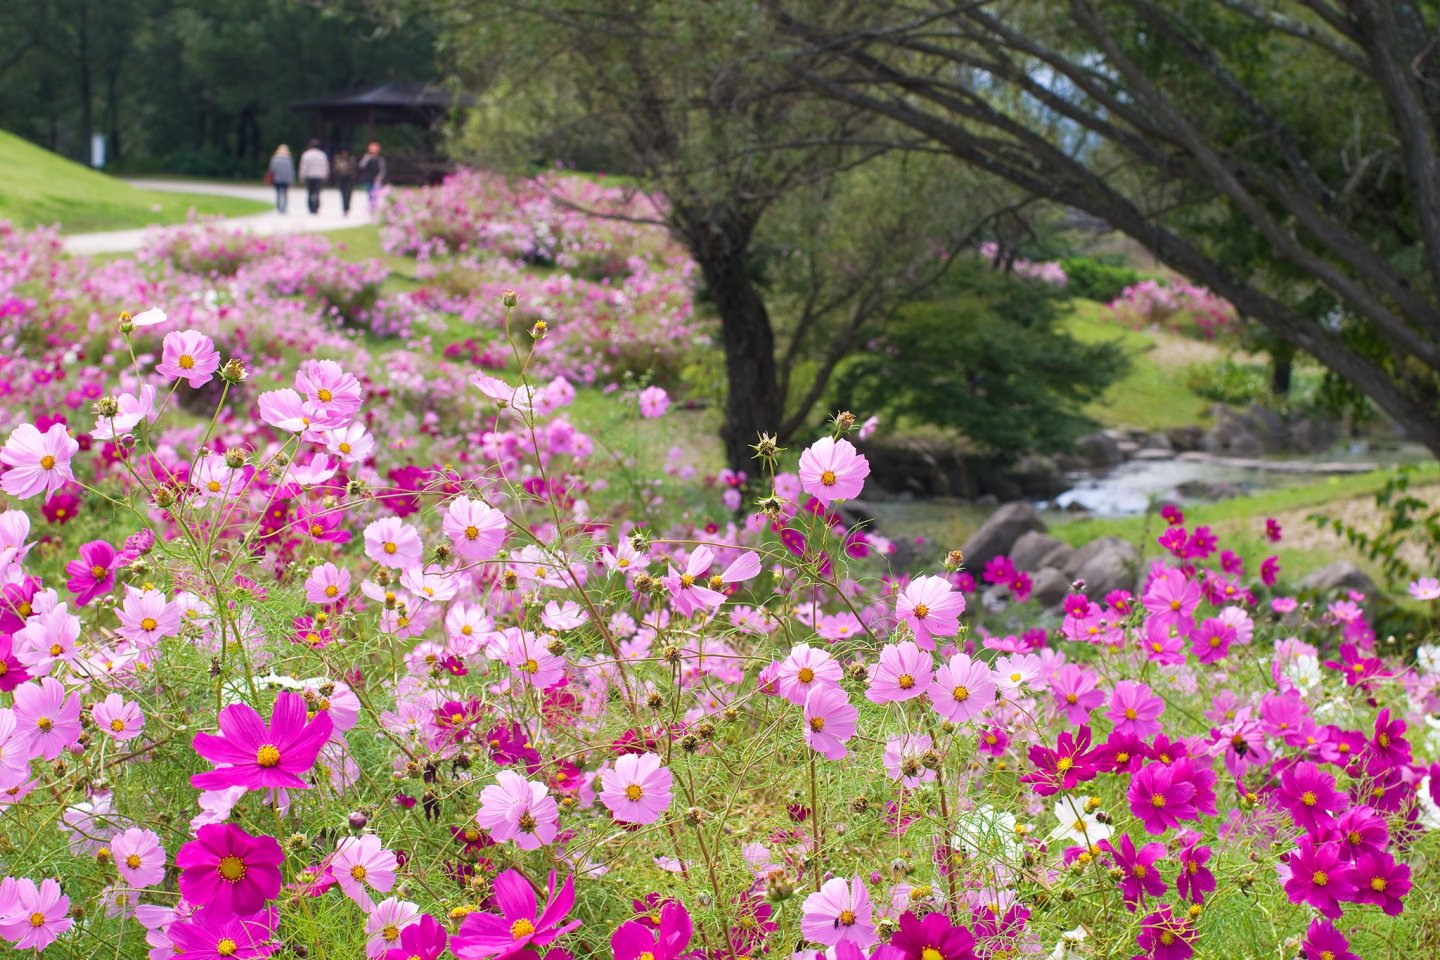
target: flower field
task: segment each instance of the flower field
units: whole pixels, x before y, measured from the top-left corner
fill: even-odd
[[[522,183],[468,173],[392,200],[382,232],[389,252],[415,258],[416,290],[387,290],[383,263],[347,263],[324,238],[252,239],[201,226],[163,236],[133,259],[101,263],[65,258],[53,232],[0,231],[0,856],[0,939],[16,952],[76,957],[723,960],[966,960],[970,958],[1413,957],[1440,952],[1440,648],[1401,652],[1371,630],[1361,594],[1297,602],[1272,562],[1253,570],[1175,508],[1155,536],[1166,559],[1140,570],[1133,588],[1094,597],[1078,582],[1055,618],[1024,602],[1030,579],[1004,556],[972,571],[958,551],[925,554],[914,569],[894,569],[892,544],[840,518],[869,477],[859,410],[789,452],[760,437],[752,475],[699,475],[684,450],[652,463],[624,438],[677,419],[682,370],[714,332],[695,307],[693,265],[651,225],[652,202],[579,179]],[[980,610],[984,583],[1005,586],[1013,601],[1001,619]],[[1440,581],[1411,584],[1414,603],[1440,604]],[[606,411],[605,430],[584,430],[580,402]]]

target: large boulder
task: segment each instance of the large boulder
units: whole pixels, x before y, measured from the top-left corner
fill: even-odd
[[[1047,609],[1058,607],[1068,595],[1071,581],[1059,570],[1053,567],[1046,567],[1034,575],[1031,596],[1032,600],[1042,608]]]
[[[1116,439],[1105,433],[1094,433],[1079,438],[1074,442],[1075,453],[1086,461],[1091,468],[1107,469],[1119,465],[1125,458]]]
[[[1021,535],[1015,542],[1008,555],[1019,569],[1027,571],[1037,571],[1047,567],[1061,567],[1074,550],[1059,539],[1037,530],[1031,530]]]
[[[1071,580],[1084,580],[1084,595],[1093,599],[1101,598],[1113,590],[1128,588],[1135,580],[1138,552],[1132,543],[1115,537],[1101,537],[1076,550],[1062,570],[1063,574]]]
[[[1368,594],[1373,593],[1377,587],[1368,575],[1354,564],[1345,560],[1340,560],[1314,571],[1302,580],[1302,587],[1318,594],[1326,594],[1342,590],[1353,590]]]
[[[1023,501],[1004,504],[965,542],[962,548],[966,567],[972,574],[978,576],[988,562],[998,556],[1009,554],[1020,537],[1028,531],[1044,531],[1044,524],[1038,512],[1032,504]]]

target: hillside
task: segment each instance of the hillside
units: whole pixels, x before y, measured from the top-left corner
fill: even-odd
[[[192,194],[164,193],[138,190],[127,183],[85,167],[0,130],[0,212],[0,220],[9,220],[21,228],[59,223],[66,234],[142,227],[150,225],[182,222],[192,209],[198,214],[243,215],[263,211],[266,206],[249,200]]]

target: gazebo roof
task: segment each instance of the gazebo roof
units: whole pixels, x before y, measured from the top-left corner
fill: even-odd
[[[467,94],[454,92],[441,87],[412,81],[397,80],[358,90],[292,103],[292,109],[299,111],[315,111],[329,114],[348,113],[367,113],[371,111],[390,111],[443,112],[459,106],[468,106],[474,104],[474,98]]]

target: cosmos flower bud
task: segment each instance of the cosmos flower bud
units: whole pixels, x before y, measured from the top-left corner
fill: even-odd
[[[685,819],[686,823],[692,826],[698,826],[705,820],[705,813],[700,807],[689,807],[685,814]]]
[[[350,813],[348,818],[348,822],[351,828],[357,830],[363,829],[368,823],[368,818],[364,812],[356,810]]]
[[[128,311],[122,311],[119,316],[118,320],[118,324],[120,332],[127,335],[134,331],[133,317]]]
[[[154,498],[156,505],[163,509],[167,509],[175,503],[175,496],[173,492],[169,487],[161,486],[156,490]]]
[[[954,572],[960,569],[964,563],[964,558],[961,550],[956,549],[948,552],[943,563],[943,565],[947,571]]]
[[[249,374],[242,361],[237,358],[230,358],[221,368],[219,372],[222,379],[231,384],[237,384],[245,382],[248,378]]]
[[[94,410],[95,414],[99,417],[115,417],[119,412],[119,404],[117,399],[113,397],[104,397],[95,403]]]
[[[773,461],[782,449],[778,445],[778,439],[773,435],[761,432],[757,443],[750,447],[756,451],[756,459],[766,462]]]
[[[530,330],[531,338],[537,341],[544,338],[548,331],[548,324],[543,320],[537,320]]]
[[[223,456],[226,466],[232,470],[244,467],[246,462],[246,456],[243,450],[233,447],[226,450]]]
[[[846,411],[842,411],[836,414],[834,421],[837,429],[841,432],[848,432],[854,428],[856,423],[856,417],[852,412]]]
[[[508,308],[514,308],[518,302],[518,294],[515,290],[508,290],[503,291],[500,298],[502,305]]]

